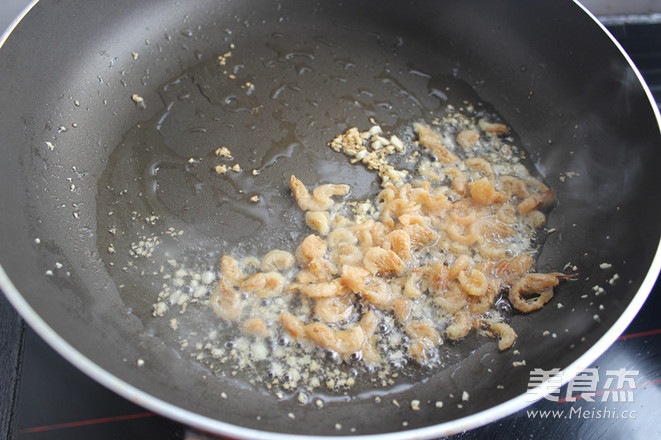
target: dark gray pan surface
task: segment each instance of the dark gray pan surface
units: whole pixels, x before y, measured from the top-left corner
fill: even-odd
[[[632,301],[647,274],[659,244],[659,126],[643,88],[619,50],[587,15],[572,3],[468,2],[302,2],[288,1],[106,2],[47,1],[38,4],[0,49],[0,144],[3,160],[0,166],[0,264],[27,303],[65,341],[104,370],[154,397],[200,415],[248,428],[303,434],[336,434],[335,423],[355,427],[358,434],[391,432],[445,423],[495,406],[526,392],[530,368],[566,368],[599,340]],[[532,315],[513,317],[520,354],[498,353],[494,343],[475,336],[449,349],[450,367],[374,403],[374,397],[329,399],[323,410],[299,405],[208,374],[180,352],[174,334],[151,318],[151,279],[122,274],[108,249],[110,227],[132,232],[134,212],[159,214],[164,226],[187,231],[171,252],[209,252],[208,264],[227,246],[240,240],[247,251],[259,251],[288,240],[281,227],[301,227],[285,183],[292,172],[306,181],[351,182],[355,198],[375,191],[372,174],[354,168],[324,145],[347,127],[368,128],[370,116],[395,132],[447,104],[437,96],[447,88],[448,102],[479,101],[511,125],[538,169],[560,198],[546,225],[558,231],[547,238],[538,266],[542,270],[561,270],[569,262],[577,266],[580,279],[560,285],[552,306]],[[258,179],[224,181],[184,166],[188,157],[205,157],[216,142],[231,144],[239,162],[263,169]],[[232,65],[240,64],[234,81],[216,74],[212,67],[233,42]],[[427,403],[416,413],[393,406],[392,401],[446,402],[442,411]],[[268,202],[256,207],[245,200],[251,190],[266,195]],[[255,93],[248,96],[240,84],[255,83]],[[135,93],[144,98],[144,109],[130,98]],[[120,249],[131,245],[131,236],[115,244]],[[569,171],[578,174],[561,182],[558,176]],[[604,286],[605,294],[594,296],[594,285]],[[472,396],[458,408],[464,389]],[[526,366],[513,369],[512,362],[526,359]],[[603,262],[613,264],[611,272],[599,268]],[[544,329],[557,334],[557,338],[541,336]],[[129,197],[118,195],[122,181]],[[162,172],[148,173],[155,161]],[[607,284],[615,272],[620,279]]]

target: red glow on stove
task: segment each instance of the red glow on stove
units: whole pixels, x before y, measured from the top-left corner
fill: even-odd
[[[51,425],[47,425],[29,428],[24,428],[19,430],[19,434],[24,434],[47,431],[78,427],[90,425],[94,425],[111,422],[131,420],[155,416],[155,414],[151,412],[146,412],[142,413],[132,414],[118,416],[98,418]]]

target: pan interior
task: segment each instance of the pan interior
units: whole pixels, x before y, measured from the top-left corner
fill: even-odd
[[[3,253],[0,262],[26,300],[49,325],[76,349],[111,373],[151,395],[195,413],[240,426],[299,434],[337,434],[336,423],[364,434],[405,430],[443,423],[485,410],[525,392],[531,368],[564,368],[586,351],[616,320],[637,292],[658,246],[661,213],[648,189],[660,187],[652,166],[659,161],[658,126],[644,92],[628,65],[599,29],[572,5],[548,5],[550,16],[563,17],[563,22],[538,18],[535,7],[522,5],[430,2],[402,7],[401,2],[338,4],[327,2],[301,5],[296,2],[196,2],[195,6],[166,2],[113,2],[102,15],[94,6],[65,1],[39,3],[0,51],[0,70],[15,86],[0,89],[1,102],[12,102],[14,111],[0,114],[3,133],[2,205],[16,207],[2,215],[2,249],[15,248],[15,254]],[[498,353],[495,342],[474,336],[448,349],[448,367],[386,391],[364,388],[358,395],[322,395],[323,409],[276,397],[245,381],[215,376],[179,348],[185,331],[211,331],[216,324],[211,314],[174,333],[167,320],[153,319],[151,310],[171,261],[189,261],[201,269],[214,270],[222,253],[238,245],[247,255],[289,245],[304,232],[304,224],[285,185],[291,173],[310,183],[350,183],[355,199],[377,192],[376,176],[326,147],[329,140],[349,127],[368,128],[372,117],[387,131],[412,138],[406,127],[413,121],[430,119],[451,103],[458,108],[468,102],[499,116],[512,126],[541,174],[559,194],[559,201],[546,226],[558,230],[547,239],[538,266],[541,271],[575,266],[581,277],[556,289],[557,303],[533,315],[514,316],[511,323],[520,335],[515,352]],[[29,56],[18,57],[38,32],[51,32],[48,22],[63,22],[78,51],[62,51],[55,36]],[[223,145],[231,149],[235,163],[259,173],[217,175],[215,150]],[[405,410],[413,399],[423,402],[420,411]],[[73,11],[89,20],[69,21]],[[259,194],[260,204],[249,200]]]

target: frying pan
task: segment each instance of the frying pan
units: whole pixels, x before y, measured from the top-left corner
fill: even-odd
[[[579,4],[570,2],[324,1],[102,1],[59,0],[37,2],[5,39],[0,54],[0,125],[2,157],[0,164],[0,286],[29,324],[62,355],[93,378],[132,401],[194,427],[234,437],[289,438],[293,435],[380,435],[384,438],[426,438],[467,430],[519,410],[543,395],[540,387],[526,394],[531,369],[562,368],[565,382],[595,360],[618,337],[640,308],[660,271],[659,236],[661,229],[659,115],[636,68],[603,28]],[[447,364],[386,390],[360,387],[350,394],[322,396],[323,408],[268,394],[244,381],[217,376],[179,349],[182,333],[217,325],[202,315],[177,333],[151,314],[159,287],[150,270],[170,258],[189,259],[200,267],[217,268],[219,254],[235,245],[250,253],[288,244],[303,224],[288,194],[286,179],[293,173],[305,182],[351,183],[352,197],[360,198],[376,192],[375,177],[325,147],[328,141],[352,125],[366,130],[372,117],[387,130],[405,135],[405,126],[416,120],[428,120],[448,105],[463,106],[467,101],[513,128],[516,144],[527,151],[531,165],[558,193],[558,205],[551,211],[537,267],[540,271],[574,269],[580,276],[557,287],[553,302],[537,313],[510,317],[519,337],[514,350],[499,353],[494,342],[473,334],[460,344],[446,346]],[[244,170],[259,169],[257,177],[242,173],[223,178],[208,172],[212,150],[228,145]],[[142,232],[144,256],[126,254]],[[184,232],[179,238],[160,235],[168,226]],[[408,410],[413,398],[421,402],[420,411]],[[246,197],[261,194],[261,203],[249,204]],[[226,56],[225,71],[218,56]]]

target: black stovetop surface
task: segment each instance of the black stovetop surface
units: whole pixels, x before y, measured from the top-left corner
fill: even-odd
[[[0,435],[22,440],[73,439],[182,439],[192,435],[187,427],[157,415],[118,396],[85,376],[57,354],[18,318],[4,298],[0,295],[1,366],[0,379]],[[469,432],[453,436],[452,440],[464,440],[481,438],[618,439],[648,439],[661,438],[661,424],[658,420],[661,397],[661,323],[657,315],[661,305],[661,281],[657,281],[649,299],[621,338],[591,366],[602,371],[625,369],[638,371],[632,396],[627,402],[602,401],[608,390],[601,379],[593,403],[581,398],[574,402],[554,402],[544,399],[528,408],[501,420]],[[661,24],[610,25],[612,32],[625,48],[641,71],[654,95],[657,103],[661,102]],[[560,396],[565,396],[566,386],[561,391]]]

